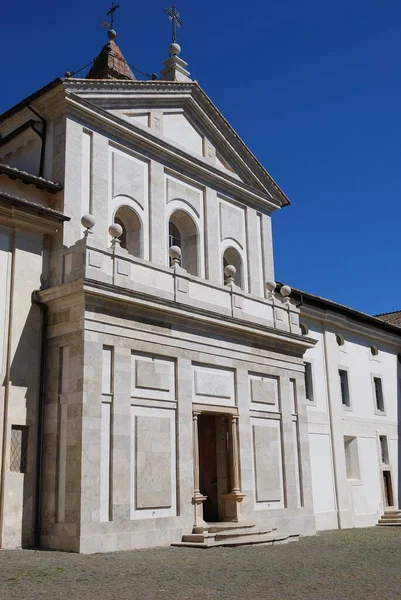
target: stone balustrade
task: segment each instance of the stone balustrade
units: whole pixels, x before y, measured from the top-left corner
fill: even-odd
[[[108,249],[99,248],[90,244],[91,240],[84,239],[65,251],[63,283],[81,279],[91,280],[114,286],[120,291],[125,290],[165,301],[173,302],[192,310],[206,311],[217,316],[229,317],[297,334],[301,333],[299,325],[299,309],[291,299],[282,297],[281,295],[267,292],[267,298],[259,297],[245,292],[234,284],[220,285],[192,275],[176,264],[170,268],[161,266],[133,256],[118,246]]]

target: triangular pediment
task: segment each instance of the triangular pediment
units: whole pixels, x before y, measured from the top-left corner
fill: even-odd
[[[183,152],[208,164],[211,168],[221,172],[270,197],[282,206],[290,203],[285,195],[198,85],[193,82],[135,81],[91,82],[80,80],[69,80],[67,87],[69,92],[107,112],[115,119],[130,124],[135,128],[139,128]]]

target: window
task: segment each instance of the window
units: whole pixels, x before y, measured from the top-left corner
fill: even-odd
[[[382,379],[379,377],[373,377],[374,393],[375,397],[375,401],[376,411],[382,413],[384,413],[384,401],[382,383]]]
[[[346,469],[347,479],[354,479],[359,480],[360,478],[359,463],[357,437],[344,436],[344,447],[345,453]]]
[[[381,455],[381,462],[386,465],[389,465],[389,455],[387,437],[385,436],[379,436]]]
[[[342,335],[338,334],[336,334],[336,341],[339,347],[344,346],[345,342],[344,337]]]
[[[223,278],[225,284],[225,275],[224,270],[226,266],[230,265],[234,266],[236,270],[235,279],[235,284],[242,289],[244,289],[243,271],[242,260],[240,255],[238,251],[231,247],[225,250],[223,257]]]
[[[189,273],[193,275],[199,275],[200,270],[199,261],[200,252],[199,251],[199,237],[197,227],[191,216],[185,210],[177,210],[170,216],[168,233],[169,235],[169,248],[172,246],[178,246],[181,250],[182,255],[181,260],[181,266]]]
[[[169,224],[169,249],[173,246],[178,246],[181,250],[181,237],[179,232],[176,226],[171,222]]]
[[[372,356],[378,356],[379,352],[378,348],[376,347],[378,346],[372,345],[370,347],[370,352]]]
[[[305,362],[305,391],[306,399],[310,402],[314,402],[313,378],[312,373],[312,364],[308,362]]]
[[[343,406],[348,407],[348,409],[351,405],[350,401],[349,384],[348,377],[348,373],[345,369],[340,369],[339,374],[341,393],[342,402]]]
[[[27,473],[27,461],[28,439],[28,427],[24,426],[12,425],[11,431],[10,450],[10,471],[14,472],[23,473]]]

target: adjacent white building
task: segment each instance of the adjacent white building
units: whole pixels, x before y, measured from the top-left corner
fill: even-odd
[[[113,30],[86,79],[58,79],[0,116],[0,195],[7,208],[0,210],[1,311],[0,315],[1,435],[0,546],[36,545],[79,552],[119,550],[173,543],[200,545],[288,540],[326,528],[374,525],[386,506],[397,504],[397,388],[401,330],[368,316],[274,283],[271,215],[290,202],[187,71],[178,46],[173,44],[160,80],[137,81],[116,44]]]
[[[316,345],[305,352],[305,373],[314,511],[317,529],[361,527],[376,525],[385,510],[398,507],[398,435],[401,344],[399,328],[373,317],[319,297],[293,290],[293,294],[301,303],[301,327],[304,334],[316,340]]]

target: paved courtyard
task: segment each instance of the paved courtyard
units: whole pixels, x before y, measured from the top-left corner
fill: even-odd
[[[345,599],[384,600],[401,598],[401,527],[351,530],[321,533],[316,537],[302,539],[297,543],[274,547],[262,546],[235,548],[217,548],[209,550],[166,548],[87,556],[50,552],[28,551],[0,551],[0,600],[22,599],[71,600],[119,600],[168,599],[191,600],[285,600],[289,599],[328,600]]]

